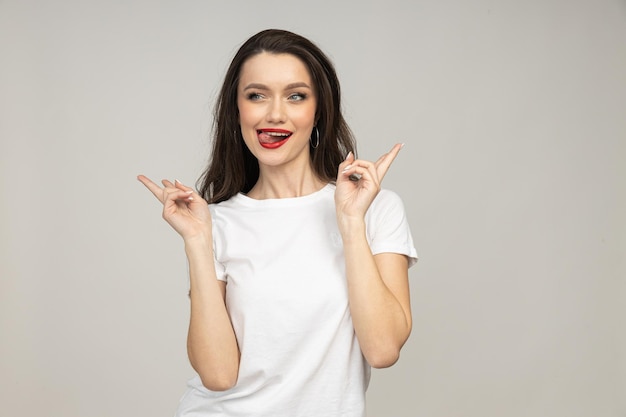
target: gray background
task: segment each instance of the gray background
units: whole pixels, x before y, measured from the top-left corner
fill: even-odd
[[[171,416],[191,374],[184,349],[188,312],[186,265],[181,240],[161,219],[157,201],[134,179],[139,173],[193,183],[206,162],[212,105],[227,64],[241,42],[257,31],[271,26],[293,30],[313,39],[333,58],[343,84],[346,115],[359,140],[361,157],[373,159],[399,141],[407,143],[384,183],[403,197],[421,260],[411,273],[415,329],[396,367],[375,371],[368,397],[370,417],[626,416],[626,263],[626,2],[613,0],[451,1],[319,1],[32,1],[0,0],[1,251],[0,256],[0,413],[5,416],[122,417]]]

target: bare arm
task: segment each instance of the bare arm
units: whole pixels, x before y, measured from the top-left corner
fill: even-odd
[[[189,261],[190,273],[190,290],[191,308],[187,344],[188,355],[192,366],[200,376],[204,386],[211,390],[219,391],[231,388],[236,384],[239,364],[239,352],[233,328],[225,305],[226,283],[216,279],[211,242],[200,240],[185,241],[185,250]]]
[[[144,176],[137,177],[155,196],[163,205],[163,218],[183,237],[190,270],[190,287],[191,309],[187,345],[188,355],[192,366],[198,373],[205,387],[217,391],[229,389],[236,384],[239,364],[239,349],[225,303],[226,284],[216,278],[213,252],[211,219],[207,203],[194,191],[178,182],[174,184],[164,179],[162,188]]]
[[[373,256],[365,236],[364,226],[354,225],[344,236],[344,251],[351,313],[356,334],[363,353],[369,364],[376,368],[384,368],[392,365],[398,360],[401,348],[409,337],[412,324],[408,280],[408,262],[404,255],[385,253]]]
[[[355,159],[350,154],[339,169],[335,199],[338,223],[343,241],[351,313],[356,334],[363,353],[369,364],[376,368],[390,367],[397,361],[400,351],[410,334],[412,325],[408,279],[408,261],[405,255],[387,253],[372,255],[366,236],[365,223],[365,213],[380,190],[380,183],[402,145],[395,145],[391,151],[374,163]],[[351,181],[349,177],[356,174],[361,178],[357,181]]]

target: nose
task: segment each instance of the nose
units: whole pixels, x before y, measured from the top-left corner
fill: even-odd
[[[266,118],[268,122],[277,124],[286,122],[285,105],[281,99],[275,99],[270,102]]]

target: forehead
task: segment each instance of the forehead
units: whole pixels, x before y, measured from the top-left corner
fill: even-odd
[[[286,85],[298,82],[304,82],[312,87],[310,73],[304,62],[294,55],[288,54],[275,54],[266,52],[262,52],[247,59],[242,66],[240,76],[240,86],[244,86],[249,83],[261,83],[270,86],[275,86]]]

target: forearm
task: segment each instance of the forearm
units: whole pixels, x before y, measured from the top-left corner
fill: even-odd
[[[411,328],[411,321],[410,312],[405,309],[384,281],[375,258],[372,254],[366,238],[364,221],[354,221],[343,224],[342,231],[351,314],[356,334],[363,353],[368,362],[374,367],[379,368],[391,366],[397,361],[400,350],[410,334]]]
[[[239,352],[235,335],[225,304],[224,295],[221,285],[223,285],[216,277],[211,242],[197,240],[193,242],[186,242],[185,248],[189,263],[190,273],[190,289],[191,309],[187,345],[189,359],[192,366],[199,374],[205,387],[216,391],[228,389],[235,385],[237,379],[239,363]]]

